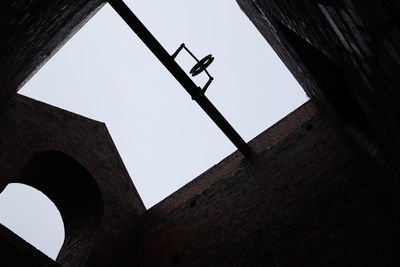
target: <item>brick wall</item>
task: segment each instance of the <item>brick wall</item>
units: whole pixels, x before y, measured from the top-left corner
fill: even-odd
[[[132,244],[140,215],[144,212],[145,208],[128,174],[104,124],[40,102],[20,95],[17,95],[0,108],[0,192],[8,183],[17,182],[26,182],[21,172],[33,158],[43,152],[54,151],[65,155],[75,161],[70,166],[78,165],[92,180],[89,184],[95,184],[97,188],[87,193],[87,197],[91,196],[91,192],[99,191],[101,202],[102,213],[96,222],[86,220],[77,212],[80,204],[75,202],[77,218],[70,218],[69,214],[63,214],[63,208],[58,207],[64,220],[68,218],[75,225],[66,230],[66,240],[57,260],[65,266],[84,266],[89,263],[95,263],[99,266],[109,266],[110,262],[116,263],[122,258],[124,249]],[[49,190],[48,196],[56,205],[63,202],[58,200],[57,196],[69,196],[72,200],[80,195],[84,198],[85,194],[82,190],[89,182],[85,180],[87,175],[78,179],[74,177],[69,179],[61,174],[54,175],[53,179],[59,179],[59,182],[41,182],[42,187],[37,189]],[[62,191],[53,192],[58,185],[64,183],[68,186],[58,188]],[[64,170],[60,167],[60,172],[69,173],[69,169]],[[94,210],[88,209],[85,213],[90,214]],[[43,177],[35,175],[34,179],[42,179]],[[38,184],[34,181],[30,181],[34,186]],[[76,232],[73,236],[68,233]],[[53,163],[50,158],[49,164]],[[51,170],[53,166],[47,168]]]
[[[104,203],[104,214],[90,253],[85,257],[75,258],[71,254],[71,261],[61,262],[65,266],[285,266],[336,266],[340,265],[395,266],[399,264],[397,253],[400,241],[400,208],[396,204],[399,200],[398,188],[390,178],[351,150],[327,120],[322,117],[310,101],[249,142],[256,154],[252,160],[245,159],[237,151],[146,212],[118,157],[109,156],[117,152],[108,142],[102,124],[24,97],[16,96],[2,112],[0,119],[1,143],[0,155],[2,186],[13,180],[14,175],[33,152],[45,148],[55,148],[73,155],[93,176],[101,191]],[[5,262],[14,261],[21,251],[15,244],[21,244],[18,238],[5,235],[0,230],[0,246],[4,246],[7,251]],[[19,259],[28,262],[35,259],[37,252],[26,250],[29,254]],[[85,249],[85,241],[76,244]]]
[[[352,0],[296,1],[236,0],[242,9],[274,49],[308,94],[328,117],[335,122],[337,127],[350,133],[359,132],[369,140],[369,146],[380,147],[385,155],[376,161],[393,160],[383,165],[399,165],[400,133],[399,109],[400,99],[399,87],[400,57],[400,50],[397,45],[400,41],[400,30],[398,20],[399,5],[397,1]],[[375,153],[367,149],[367,153],[376,154]],[[389,171],[394,172],[391,166]]]
[[[0,104],[3,104],[9,97],[13,96],[32,75],[72,36],[105,2],[101,0],[43,0],[39,1],[21,0],[3,0],[0,7]]]
[[[307,103],[250,142],[256,152],[256,157],[250,161],[244,159],[236,152],[157,205],[144,213],[142,236],[138,241],[140,245],[130,262],[133,266],[346,266],[350,265],[379,266],[393,266],[400,263],[396,252],[400,244],[400,208],[395,203],[399,202],[398,192],[390,179],[352,152],[324,118],[319,115],[311,103]]]

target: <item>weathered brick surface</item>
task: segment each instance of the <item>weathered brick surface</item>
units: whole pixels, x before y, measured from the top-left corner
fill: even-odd
[[[99,187],[104,201],[104,214],[95,239],[85,239],[85,232],[75,248],[65,247],[66,252],[73,259],[77,254],[82,262],[62,262],[67,266],[271,266],[395,266],[399,264],[397,253],[400,241],[400,208],[396,204],[399,200],[398,187],[379,170],[354,154],[332,127],[318,112],[312,103],[307,103],[250,142],[257,155],[251,160],[244,159],[236,152],[146,212],[126,173],[102,124],[18,95],[3,110],[0,119],[1,132],[0,155],[2,186],[15,180],[18,171],[34,152],[46,149],[55,149],[70,154],[89,170]],[[6,245],[10,262],[21,250]],[[86,256],[73,252],[88,249],[88,240],[92,242],[93,253]],[[24,261],[36,260],[36,251],[31,252]],[[0,243],[9,242],[14,243],[13,238],[5,237]]]
[[[400,51],[399,47],[400,37],[398,13],[400,9],[398,1],[392,0],[385,1],[367,0],[332,0],[316,1],[306,0],[302,1],[288,0],[237,0],[240,6],[275,50],[309,95],[334,122],[340,119],[343,124],[336,127],[351,128],[361,132],[388,153],[391,153],[392,160],[399,162],[400,138],[400,94],[398,89],[400,85]]]
[[[223,178],[230,176],[239,170],[240,163],[244,161],[243,155],[238,151],[237,151],[218,163],[195,179],[190,182],[156,205],[156,211],[165,214],[182,204],[195,195],[200,194],[214,183]],[[307,121],[314,116],[317,116],[318,113],[314,104],[310,101],[300,107],[289,116],[287,116],[271,127],[265,132],[248,143],[256,153],[274,145],[279,140],[291,133],[292,130],[295,129]]]
[[[110,262],[116,262],[123,257],[119,254],[129,242],[131,245],[139,216],[144,212],[145,208],[124,166],[104,124],[51,106],[28,98],[23,96],[17,95],[0,109],[0,190],[3,190],[8,183],[21,182],[21,171],[24,167],[37,153],[45,151],[56,151],[66,154],[72,158],[90,174],[99,190],[102,203],[102,214],[95,223],[73,218],[68,214],[63,214],[62,205],[59,208],[64,219],[69,217],[68,222],[64,221],[66,228],[66,240],[58,259],[64,266],[79,266],[87,264],[88,257],[99,266],[109,266]],[[51,188],[47,191],[54,194],[53,203],[58,204],[63,203],[57,199],[60,193],[67,198],[77,197],[81,187],[85,185],[86,181],[80,181],[75,177],[71,178],[76,184],[68,184],[68,179],[63,173],[53,179],[60,179],[60,183],[49,181],[49,187],[56,187],[62,183],[66,183],[65,189],[71,192],[60,191],[52,193]],[[77,204],[75,213],[79,208],[79,202]],[[68,174],[69,170],[60,170]],[[48,166],[49,171],[55,166]],[[34,180],[30,184],[37,185]],[[46,190],[45,185],[43,181],[42,186]],[[84,198],[84,192],[79,194]],[[77,233],[77,229],[83,232]],[[86,212],[91,213],[91,209]]]
[[[8,98],[15,94],[22,86],[72,35],[104,4],[104,0],[2,0],[0,7],[0,104],[5,102]]]
[[[326,120],[315,112],[312,104],[308,103],[250,142],[258,155],[250,162],[234,154],[145,213],[143,233],[137,253],[133,253],[132,266],[337,266],[394,266],[399,264],[397,253],[400,238],[400,208],[396,204],[399,200],[397,187],[392,186],[392,181],[358,158],[347,146]]]
[[[95,224],[81,217],[66,224],[75,234],[68,236],[58,260],[68,266],[272,266],[399,266],[398,253],[400,234],[399,180],[393,179],[398,172],[400,141],[399,47],[399,3],[395,1],[359,0],[322,0],[318,2],[309,0],[237,0],[241,7],[276,51],[323,113],[332,120],[334,128],[308,103],[250,142],[257,156],[249,161],[236,152],[154,207],[146,211],[115,149],[105,125],[18,95],[0,108],[0,191],[9,183],[21,181],[21,171],[37,152],[52,150],[62,152],[80,166],[93,178],[101,197],[102,213]],[[27,78],[103,1],[55,1],[6,1],[0,9],[0,19],[5,21],[0,28],[1,38],[0,101],[14,93]],[[47,262],[33,251],[29,259],[20,254],[27,250],[15,236],[7,236],[7,231],[0,231],[0,246],[9,251],[7,261],[19,258],[28,264],[36,260]],[[342,132],[348,132],[390,175],[348,148],[343,138]],[[83,196],[79,190],[70,190],[72,194]],[[66,181],[67,172],[57,178]],[[4,245],[9,240],[13,245]]]

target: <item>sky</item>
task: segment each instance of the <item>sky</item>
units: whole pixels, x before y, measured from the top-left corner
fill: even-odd
[[[132,179],[147,208],[151,207],[211,167],[236,150],[230,142],[157,59],[128,27],[110,6],[106,5],[78,32],[39,71],[18,93],[105,123]],[[234,0],[205,0],[201,1],[187,0],[125,0],[127,4],[171,55],[184,42],[199,59],[211,53],[216,59],[208,69],[215,79],[205,94],[243,138],[247,142],[305,102],[307,98],[304,92],[262,36],[244,14]],[[0,195],[0,222],[54,259],[61,247],[64,237],[62,220],[54,204],[38,191],[23,185],[11,184]],[[183,52],[175,59],[187,72],[195,63],[189,55]],[[206,76],[202,74],[194,80],[200,86],[206,82]],[[36,213],[21,210],[29,204],[29,211],[37,209]]]

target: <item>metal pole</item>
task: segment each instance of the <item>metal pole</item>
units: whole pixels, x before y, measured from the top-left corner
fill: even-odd
[[[163,47],[122,0],[107,0],[111,6],[121,17],[162,63],[191,96],[209,116],[232,142],[245,157],[251,157],[252,151],[246,143],[222,115],[200,90],[200,89],[177,63],[174,59]]]

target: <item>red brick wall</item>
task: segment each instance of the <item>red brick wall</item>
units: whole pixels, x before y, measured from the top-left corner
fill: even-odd
[[[66,0],[39,1],[21,0],[3,0],[0,9],[0,49],[1,53],[0,60],[0,104],[3,104],[9,97],[13,96],[32,75],[76,32],[105,2],[101,0],[74,1]]]
[[[241,8],[280,57],[321,111],[336,123],[336,127],[349,132],[350,138],[356,131],[366,138],[361,142],[355,137],[353,142],[362,146],[366,152],[376,159],[389,172],[395,172],[400,175],[398,167],[400,163],[399,151],[400,147],[400,94],[398,89],[400,85],[400,49],[397,45],[400,41],[400,26],[398,16],[400,6],[396,0],[379,1],[369,0],[362,1],[354,0],[337,1],[333,0],[314,1],[308,0],[299,1],[277,0],[237,0]],[[369,140],[366,148],[364,144],[365,139]],[[381,153],[375,153],[378,148]],[[373,150],[368,148],[374,146]]]
[[[325,119],[318,114],[311,103],[307,103],[250,142],[256,153],[256,157],[250,161],[235,153],[148,211],[144,214],[142,238],[138,241],[140,245],[130,262],[134,266],[346,266],[350,265],[367,266],[394,266],[399,264],[397,253],[400,241],[400,213],[398,192],[389,179],[353,153]]]
[[[18,95],[1,108],[0,113],[0,191],[4,189],[7,184],[13,182],[19,182],[21,171],[30,160],[39,152],[56,151],[66,154],[80,164],[92,177],[100,192],[103,213],[98,221],[94,224],[81,218],[71,219],[76,224],[87,230],[83,233],[75,233],[74,237],[66,235],[66,243],[57,259],[66,266],[76,266],[93,262],[101,266],[109,266],[110,262],[116,262],[122,258],[123,249],[130,245],[134,239],[138,218],[146,210],[127,172],[104,124],[83,117],[22,96]],[[81,185],[78,181],[74,186],[70,184],[64,189],[70,192],[62,192],[73,197],[84,183],[83,179]],[[54,179],[59,179],[63,177],[61,174]],[[86,213],[92,213],[89,209]],[[53,199],[54,204],[58,202]]]
[[[195,179],[187,184],[159,203],[152,208],[149,213],[151,214],[152,212],[165,214],[187,201],[195,195],[201,193],[217,181],[233,174],[238,171],[240,164],[244,159],[240,152],[237,151],[218,163]],[[257,153],[273,145],[279,140],[290,134],[293,129],[295,129],[307,121],[314,116],[317,116],[318,113],[314,104],[308,101],[289,116],[285,117],[267,130],[249,142],[250,147]]]

